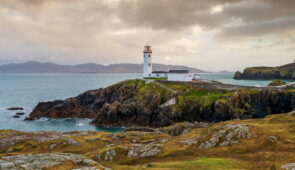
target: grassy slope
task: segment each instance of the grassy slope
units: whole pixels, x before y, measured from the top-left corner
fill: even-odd
[[[249,125],[252,136],[250,139],[243,139],[240,143],[226,147],[218,147],[210,149],[200,149],[196,146],[192,145],[185,145],[180,143],[181,140],[197,137],[201,134],[206,133],[207,129],[197,128],[184,135],[177,137],[173,137],[163,134],[149,134],[142,136],[131,135],[122,138],[123,143],[117,143],[113,140],[107,137],[105,132],[97,132],[92,136],[75,136],[69,137],[84,144],[80,146],[59,146],[52,150],[49,149],[49,145],[54,142],[45,142],[41,143],[29,140],[14,145],[15,151],[9,154],[3,152],[9,148],[0,149],[0,156],[7,155],[12,155],[36,153],[61,152],[67,152],[85,155],[89,157],[93,157],[97,154],[111,148],[121,148],[122,154],[119,153],[117,158],[112,162],[102,161],[101,163],[106,166],[115,169],[142,169],[142,167],[136,165],[150,164],[149,169],[236,169],[240,168],[249,169],[268,169],[271,167],[278,167],[283,164],[295,162],[295,116],[289,116],[284,113],[279,115],[273,115],[262,119],[240,120],[223,122],[213,125],[216,126],[227,124],[235,124],[240,123]],[[148,158],[128,158],[122,153],[125,153],[124,147],[128,147],[132,140],[136,140],[140,143],[148,143],[154,140],[160,140],[167,137],[170,141],[164,146],[164,150],[159,156]],[[272,143],[267,140],[267,136],[274,136],[278,137],[278,141]],[[27,132],[15,132],[18,134],[32,134]],[[1,130],[0,134],[15,131],[9,131]],[[90,142],[86,139],[98,139]],[[113,147],[107,147],[111,144],[115,144]],[[1,136],[2,139],[8,136]],[[74,134],[79,132],[72,132]]]

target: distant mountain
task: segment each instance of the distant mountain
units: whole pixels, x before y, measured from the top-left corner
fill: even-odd
[[[224,70],[217,73],[227,74],[231,74],[235,73],[230,71]]]
[[[246,68],[243,73],[239,72],[239,71],[235,73],[234,79],[244,79],[253,80],[260,79],[269,80],[276,79],[295,80],[295,63],[291,63],[286,65],[275,67],[254,67]]]
[[[51,62],[44,63],[32,61],[28,61],[30,62],[20,63],[16,63],[8,64],[0,66],[0,73],[141,73],[142,71],[142,64],[132,64],[128,63],[116,64],[112,64],[107,66],[98,64],[90,63],[74,65],[61,65],[54,63],[49,63]],[[153,64],[153,69],[159,71],[167,71],[169,67],[170,68],[177,69],[182,69],[187,68],[191,71],[189,72],[198,73],[206,73],[208,72],[198,69],[189,67],[181,66],[171,66],[160,64]]]

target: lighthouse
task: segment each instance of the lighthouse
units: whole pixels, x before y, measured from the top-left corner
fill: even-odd
[[[144,47],[144,51],[143,52],[144,56],[142,57],[144,57],[143,70],[143,78],[150,78],[152,75],[152,53],[151,46],[148,45]]]

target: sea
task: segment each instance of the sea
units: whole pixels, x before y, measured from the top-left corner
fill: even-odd
[[[47,74],[44,73],[40,74],[0,74],[0,129],[8,129],[24,131],[59,131],[63,132],[70,131],[103,131],[116,132],[121,130],[121,127],[115,128],[98,127],[89,124],[90,119],[56,119],[44,118],[34,121],[23,121],[24,118],[29,115],[35,106],[40,102],[50,101],[60,99],[64,99],[76,96],[88,90],[93,89],[103,88],[123,80],[141,78],[141,74],[137,73],[115,73],[117,74],[109,73],[100,74],[94,73],[68,74]],[[201,79],[221,81],[222,83],[251,86],[265,86],[271,81],[249,80],[233,80],[233,74],[200,74]],[[5,110],[10,107],[23,107],[25,114],[19,118],[13,118],[17,111],[11,111]]]

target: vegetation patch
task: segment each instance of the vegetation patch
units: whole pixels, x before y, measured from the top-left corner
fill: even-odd
[[[235,162],[229,159],[215,158],[202,158],[195,160],[191,161],[173,162],[158,163],[152,164],[149,166],[152,168],[160,168],[179,169],[210,169],[214,170],[223,169],[234,169]]]
[[[288,84],[284,81],[280,80],[273,80],[272,82],[267,85],[270,86],[279,86],[286,85]]]

